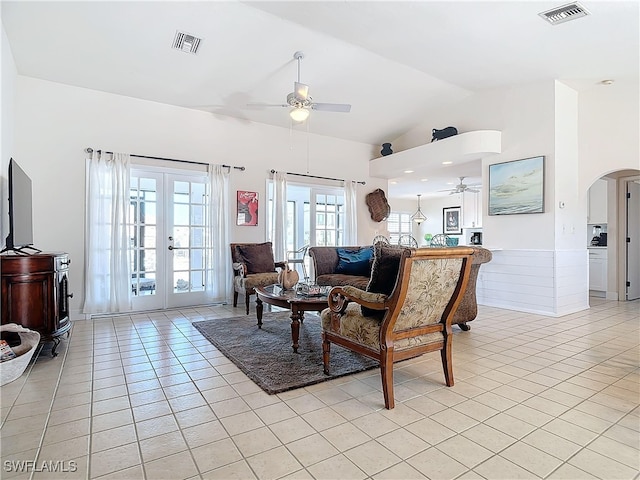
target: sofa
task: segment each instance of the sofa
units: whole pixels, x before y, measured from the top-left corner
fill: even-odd
[[[362,246],[330,247],[326,246],[309,248],[308,252],[313,262],[316,284],[326,286],[353,286],[362,290],[366,290],[370,280],[371,272],[371,265],[373,261],[373,246]],[[476,287],[479,270],[481,265],[488,262],[493,258],[489,250],[476,246],[447,248],[471,248],[473,252],[471,270],[467,288],[451,323],[456,324],[464,331],[470,330],[468,323],[476,318],[478,310],[477,306]],[[369,265],[365,266],[365,259],[371,251]]]
[[[373,247],[369,246],[345,246],[341,247],[329,246],[317,246],[308,248],[308,254],[312,260],[316,284],[323,286],[353,286],[360,289],[365,290],[369,282],[371,274],[371,267],[373,260]]]

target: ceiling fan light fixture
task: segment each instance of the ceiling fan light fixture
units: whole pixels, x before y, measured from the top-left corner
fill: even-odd
[[[291,118],[296,122],[303,122],[308,118],[309,114],[310,113],[308,109],[300,107],[295,107],[291,109],[289,113]]]
[[[426,221],[427,217],[422,213],[420,206],[420,198],[421,194],[417,194],[418,200],[418,208],[416,212],[411,216],[411,220],[415,222],[419,226],[422,222]]]

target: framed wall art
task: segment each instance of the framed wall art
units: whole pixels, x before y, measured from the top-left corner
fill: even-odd
[[[237,226],[258,226],[258,192],[241,191],[237,191]]]
[[[544,213],[544,156],[530,158],[489,165],[489,182],[488,215],[504,215],[538,213]]]
[[[447,207],[443,208],[443,233],[447,235],[462,235],[462,229],[461,206],[456,206],[454,207]]]

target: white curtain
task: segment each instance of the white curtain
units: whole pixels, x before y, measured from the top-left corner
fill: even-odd
[[[85,300],[82,312],[89,314],[121,312],[132,310],[131,297],[130,244],[128,231],[130,194],[129,187],[130,155],[120,153],[104,154],[94,151],[91,158],[87,160],[86,187],[85,258]]]
[[[233,292],[231,263],[228,234],[229,230],[229,196],[228,192],[229,174],[226,168],[220,165],[209,165],[208,190],[207,239],[208,243],[206,247],[208,254],[207,271],[207,293],[211,301],[226,301],[230,299]]]
[[[349,180],[345,180],[345,214],[344,245],[357,245],[357,183]]]
[[[286,229],[287,185],[286,174],[282,172],[275,172],[273,179],[273,200],[272,204],[273,208],[271,218],[273,219],[271,237],[273,245],[274,255],[275,262],[286,260]]]

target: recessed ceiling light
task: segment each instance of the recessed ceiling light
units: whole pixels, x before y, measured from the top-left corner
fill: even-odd
[[[412,170],[405,170],[404,173],[408,174],[413,173],[415,172]]]
[[[419,181],[425,182],[428,181],[428,178],[423,178]]]
[[[601,85],[612,85],[615,81],[612,79],[605,79],[600,82]]]
[[[397,184],[397,181],[390,181],[390,184],[395,184],[393,185]]]
[[[453,163],[452,161],[445,161],[441,163],[444,165],[449,165]]]

